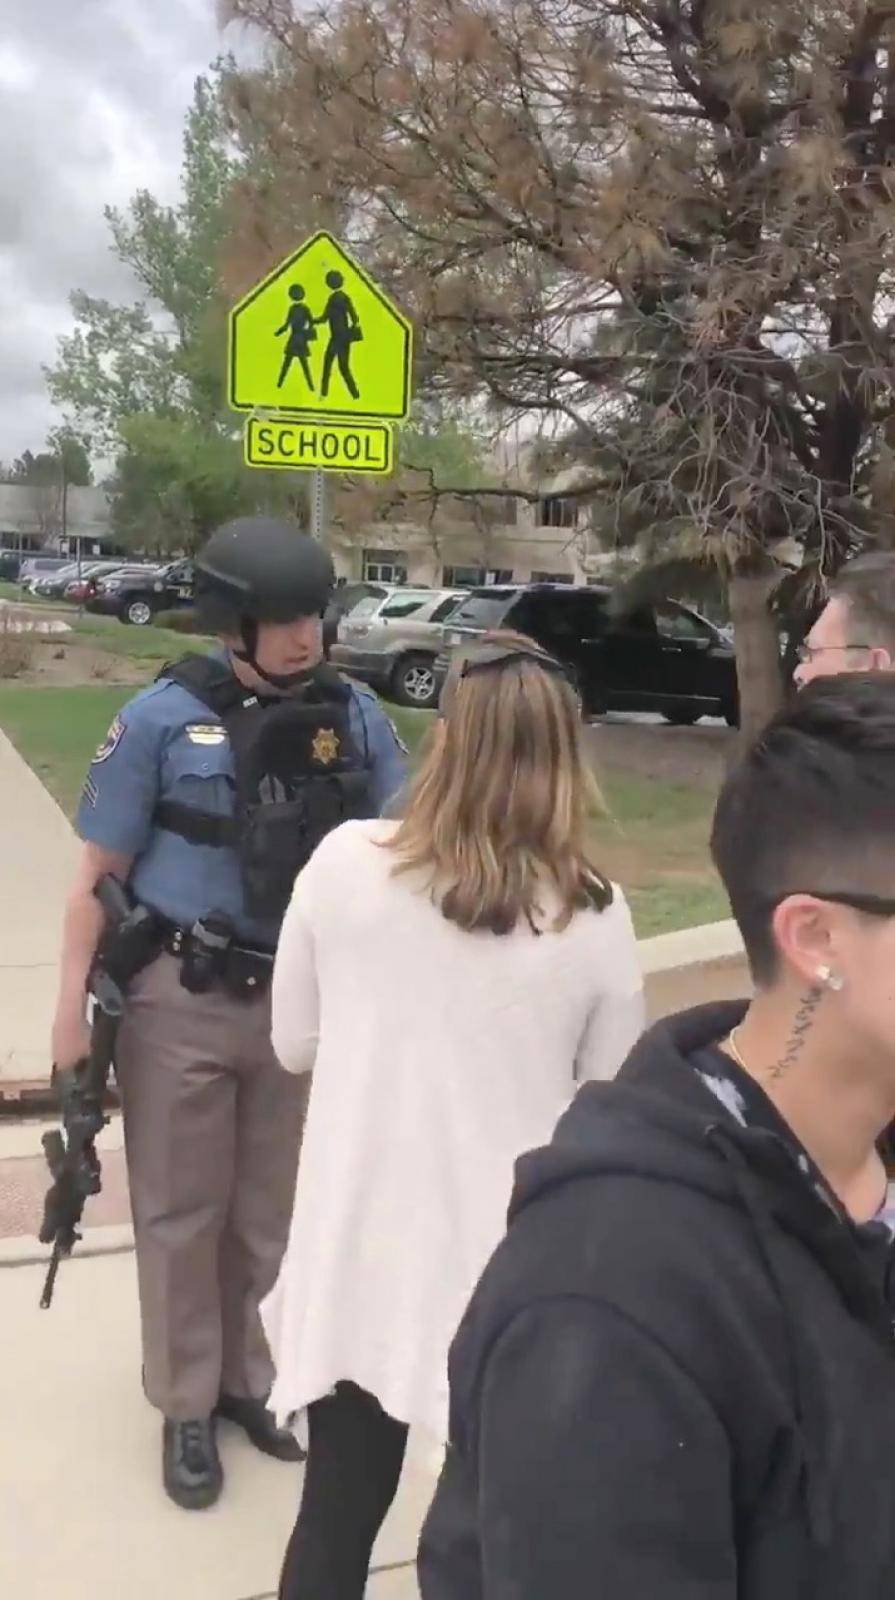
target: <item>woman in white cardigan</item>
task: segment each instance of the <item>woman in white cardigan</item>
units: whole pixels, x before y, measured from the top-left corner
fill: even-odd
[[[561,666],[520,635],[498,634],[474,648],[449,674],[434,740],[410,793],[403,821],[350,822],[329,835],[299,878],[283,928],[273,980],[273,1042],[284,1068],[313,1075],[289,1244],[277,1285],[261,1310],[278,1373],[270,1405],[310,1441],[303,1500],[283,1570],[279,1600],[362,1600],[374,1539],[396,1491],[410,1424],[440,1443],[447,1437],[448,1346],[480,1274],[503,1232],[517,1156],[547,1141],[580,1081],[613,1076],[642,1027],[642,986],[626,900],[589,863],[585,829],[595,790],[582,749],[578,702]]]

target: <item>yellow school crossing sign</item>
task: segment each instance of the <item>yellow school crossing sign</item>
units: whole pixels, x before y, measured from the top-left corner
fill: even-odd
[[[412,331],[410,323],[351,256],[328,234],[320,231],[283,262],[236,305],[230,314],[229,403],[236,410],[318,418],[401,420],[407,417],[410,402]],[[340,461],[340,470],[363,470],[363,464],[351,466]],[[304,465],[323,465],[307,459]]]

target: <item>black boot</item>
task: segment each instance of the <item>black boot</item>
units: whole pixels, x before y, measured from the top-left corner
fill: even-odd
[[[273,1414],[266,1408],[263,1400],[242,1398],[221,1394],[215,1414],[243,1428],[249,1438],[258,1450],[268,1455],[284,1461],[299,1462],[305,1460],[305,1453],[290,1430],[277,1427]]]
[[[223,1474],[216,1444],[214,1422],[210,1419],[178,1421],[165,1418],[163,1433],[163,1475],[165,1489],[172,1500],[184,1509],[205,1509],[214,1504],[220,1496],[223,1482]]]

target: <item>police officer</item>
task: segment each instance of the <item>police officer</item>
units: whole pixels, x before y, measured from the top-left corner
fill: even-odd
[[[406,769],[397,736],[373,694],[342,679],[322,661],[322,620],[334,581],[331,563],[321,546],[286,523],[259,517],[232,521],[213,536],[196,562],[196,606],[205,626],[221,638],[220,650],[169,667],[116,717],[90,768],[77,816],[84,851],[66,912],[60,992],[53,1033],[53,1059],[59,1068],[71,1067],[86,1052],[85,990],[102,926],[92,887],[104,873],[116,874],[158,919],[159,954],[131,983],[116,1048],[136,1241],[146,1394],[163,1415],[163,1479],[170,1497],[187,1509],[212,1505],[223,1485],[214,1424],[218,1415],[242,1426],[257,1448],[281,1459],[297,1459],[297,1445],[265,1408],[273,1372],[257,1309],[274,1282],[287,1237],[304,1109],[303,1083],[280,1069],[270,1045],[268,986],[279,925],[296,874],[325,833],[347,817],[377,814],[401,785]]]

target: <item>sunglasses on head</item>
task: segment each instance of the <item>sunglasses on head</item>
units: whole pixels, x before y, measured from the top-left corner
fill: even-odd
[[[569,672],[557,659],[537,647],[505,646],[496,644],[477,647],[474,654],[467,656],[462,664],[459,675],[461,680],[478,672],[498,669],[515,662],[534,662],[544,670],[562,677],[568,682],[572,682]]]
[[[538,664],[543,670],[563,678],[577,696],[579,691],[572,675],[558,660],[537,646],[500,645],[495,643],[475,646],[474,653],[465,658],[455,679],[455,684],[477,673],[500,670],[506,666],[518,662],[532,662]],[[443,689],[438,711],[439,719],[444,719],[446,712]],[[445,689],[450,682],[450,677],[446,682]]]

